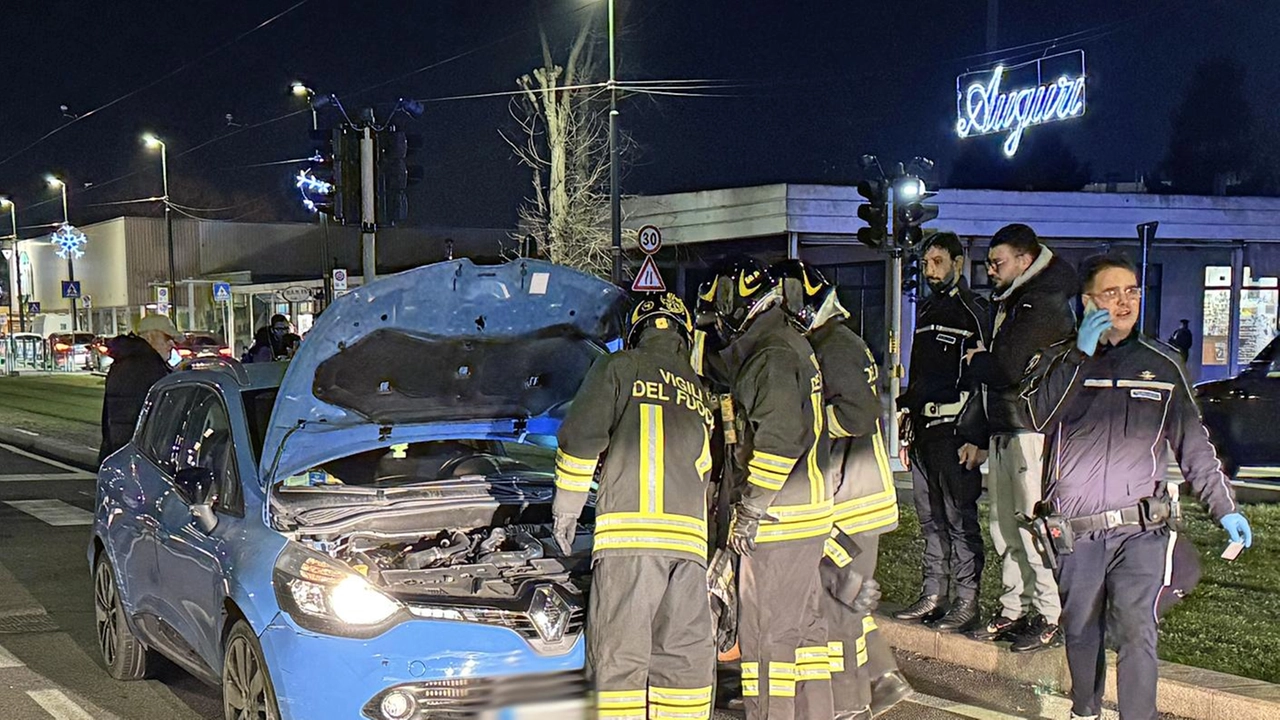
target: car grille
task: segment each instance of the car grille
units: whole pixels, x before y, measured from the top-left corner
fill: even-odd
[[[566,624],[562,639],[555,643],[546,642],[539,633],[532,619],[527,611],[457,604],[459,605],[432,605],[431,608],[442,608],[459,613],[463,622],[503,627],[518,633],[538,654],[549,655],[561,654],[572,648],[584,628],[586,609],[577,605],[571,606],[569,619]],[[411,613],[419,617],[433,617],[429,610],[411,602],[407,604]]]
[[[394,686],[385,690],[374,697],[363,707],[363,714],[369,719],[382,720],[381,703],[387,695],[399,691],[411,694],[416,702],[417,711],[411,716],[414,720],[467,720],[517,705],[545,703],[586,698],[588,686],[584,673],[579,671],[440,680]]]

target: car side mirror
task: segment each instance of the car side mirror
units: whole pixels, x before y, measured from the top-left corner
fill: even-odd
[[[219,522],[213,508],[217,501],[216,480],[213,472],[206,468],[192,467],[179,470],[175,477],[175,484],[191,508],[193,518],[200,529],[206,533],[212,532]]]

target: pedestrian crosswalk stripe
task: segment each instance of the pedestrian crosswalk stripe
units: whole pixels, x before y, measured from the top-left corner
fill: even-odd
[[[93,521],[92,513],[55,499],[43,499],[39,500],[21,500],[5,501],[5,503],[52,526],[66,526],[91,525]]]
[[[50,715],[57,720],[94,720],[92,716],[62,692],[58,690],[48,689],[27,691],[28,695]]]
[[[86,480],[93,479],[94,476],[84,473],[77,474],[65,473],[59,473],[49,474],[29,474],[7,475],[0,475],[0,483],[23,482],[50,481]]]
[[[23,662],[19,660],[2,646],[0,646],[0,669],[20,667],[24,666]]]
[[[0,448],[5,450],[40,462],[47,465],[61,469],[79,476],[88,475],[93,476],[93,474],[52,459],[35,454],[7,444],[0,444]],[[32,433],[28,431],[24,431],[20,428],[13,428],[15,429],[37,437],[39,437],[39,433]]]

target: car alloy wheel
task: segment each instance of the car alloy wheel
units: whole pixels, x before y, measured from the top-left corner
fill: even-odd
[[[249,625],[241,619],[234,625],[228,638],[225,654],[223,672],[223,682],[224,720],[279,720],[279,715],[275,694],[260,647]]]
[[[149,651],[132,633],[128,627],[113,569],[104,553],[96,562],[94,572],[94,595],[95,621],[100,652],[109,674],[118,680],[136,680],[144,678],[147,670]]]

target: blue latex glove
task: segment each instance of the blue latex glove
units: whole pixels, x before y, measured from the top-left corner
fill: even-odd
[[[1112,327],[1109,310],[1097,309],[1086,314],[1078,331],[1076,345],[1079,350],[1089,356],[1093,356],[1103,334]]]
[[[1221,525],[1227,532],[1232,542],[1241,542],[1247,548],[1251,547],[1252,535],[1250,526],[1246,518],[1241,513],[1232,513],[1223,517],[1220,521]]]

